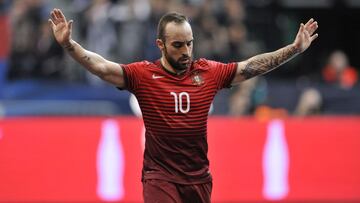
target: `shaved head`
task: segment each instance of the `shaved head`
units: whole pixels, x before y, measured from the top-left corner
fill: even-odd
[[[169,23],[181,24],[185,22],[188,22],[188,20],[186,16],[182,14],[174,12],[170,12],[172,13],[168,13],[161,17],[161,18],[158,25],[157,32],[157,38],[160,39],[165,42],[165,31],[166,27],[168,24]]]

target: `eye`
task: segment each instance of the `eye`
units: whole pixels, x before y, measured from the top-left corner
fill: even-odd
[[[174,42],[176,43],[173,43],[173,46],[176,48],[181,48],[182,47],[182,43],[178,42]]]
[[[191,46],[193,42],[194,41],[189,41],[188,43],[187,41],[187,46]]]

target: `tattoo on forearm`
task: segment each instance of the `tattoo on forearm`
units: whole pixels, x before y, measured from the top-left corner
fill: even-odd
[[[70,44],[66,46],[63,48],[70,52],[72,52],[76,49],[74,49],[74,45]]]
[[[241,72],[241,73],[245,79],[248,79],[261,74],[265,73],[274,69],[285,63],[290,60],[294,57],[299,53],[297,49],[293,46],[288,46],[274,52],[258,55],[249,59],[247,64]]]
[[[87,61],[90,61],[90,57],[86,55],[81,58]]]

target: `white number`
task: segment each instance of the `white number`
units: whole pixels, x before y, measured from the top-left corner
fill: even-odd
[[[188,113],[190,109],[190,97],[188,93],[186,92],[181,92],[179,95],[179,107],[181,112],[184,113]],[[184,110],[182,105],[183,97],[184,96],[186,96],[187,105],[185,110]]]
[[[175,106],[175,113],[178,113],[180,109],[181,114],[182,113],[188,113],[190,109],[190,97],[188,93],[187,92],[183,92],[179,93],[179,97],[175,92],[170,92],[170,94],[174,96]],[[182,103],[183,105],[183,99],[184,95],[186,98],[186,109],[184,109]]]
[[[175,104],[175,113],[178,113],[178,103],[177,94],[174,92],[170,92],[170,94],[174,96]]]

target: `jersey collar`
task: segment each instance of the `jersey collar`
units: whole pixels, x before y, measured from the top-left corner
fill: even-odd
[[[160,59],[159,59],[154,62],[154,63],[162,69],[167,73],[175,77],[181,77],[188,74],[188,73],[193,71],[196,70],[207,70],[209,69],[208,65],[201,62],[201,60],[197,60],[193,61],[189,69],[188,69],[184,72],[181,74],[177,74],[170,71],[163,66]]]

